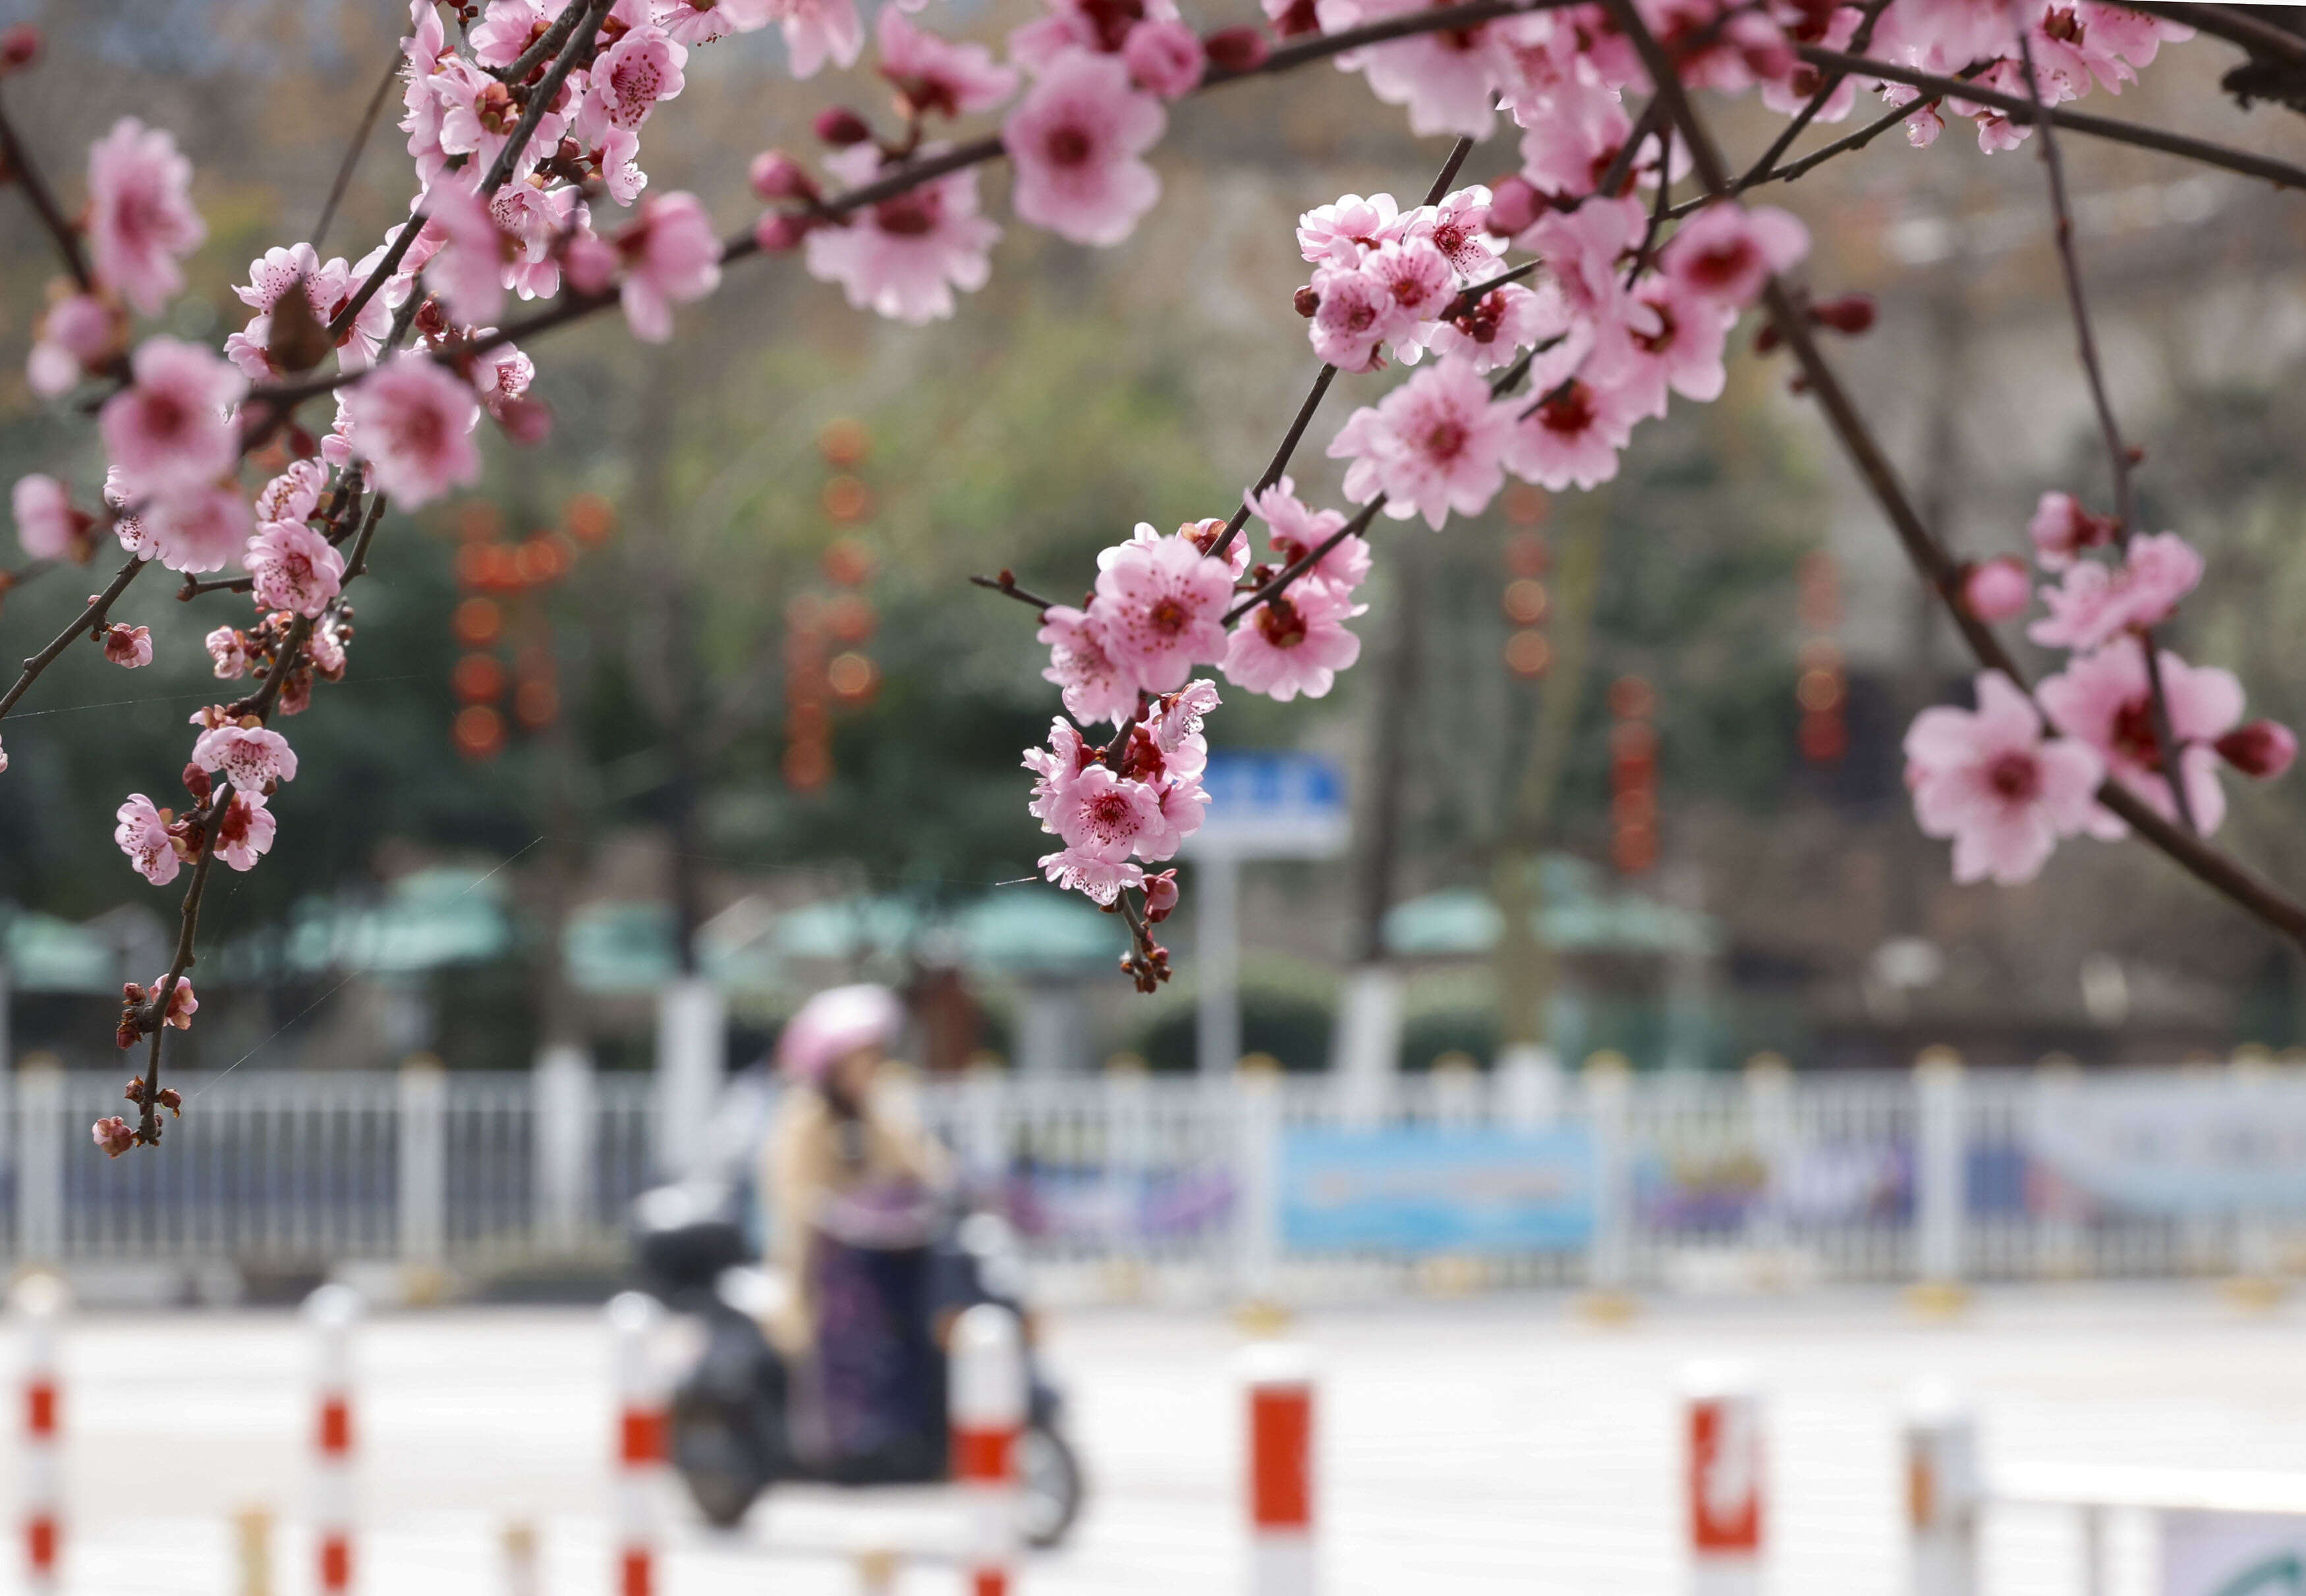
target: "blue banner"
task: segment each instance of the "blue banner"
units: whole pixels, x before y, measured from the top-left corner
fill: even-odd
[[[1582,1127],[1535,1131],[1422,1127],[1374,1131],[1292,1130],[1282,1137],[1279,1193],[1281,1241],[1291,1250],[1377,1249],[1411,1252],[1574,1250],[1587,1243],[1594,1226],[1594,1163],[1590,1137]]]

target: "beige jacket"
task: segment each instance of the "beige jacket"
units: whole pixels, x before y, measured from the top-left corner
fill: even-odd
[[[789,1290],[785,1302],[764,1328],[788,1356],[804,1355],[812,1344],[815,1318],[809,1253],[820,1213],[827,1199],[877,1183],[909,1178],[931,1190],[941,1190],[950,1182],[950,1167],[944,1150],[922,1123],[913,1095],[902,1079],[890,1079],[896,1067],[885,1067],[862,1113],[863,1157],[853,1165],[842,1157],[840,1123],[820,1092],[796,1086],[783,1092],[764,1154],[759,1189],[768,1196],[768,1260],[783,1274]]]

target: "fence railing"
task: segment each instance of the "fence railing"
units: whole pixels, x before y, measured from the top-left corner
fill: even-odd
[[[1618,1289],[1733,1280],[1937,1281],[2211,1272],[2272,1276],[2286,1267],[2293,1234],[2306,1235],[2306,1080],[2285,1071],[1965,1071],[1945,1062],[1907,1071],[1800,1076],[1768,1068],[1740,1075],[1632,1075],[1589,1069],[1574,1080],[1541,1065],[1406,1078],[1382,1102],[1327,1080],[1245,1072],[1232,1080],[1146,1077],[1025,1080],[994,1074],[935,1084],[922,1091],[923,1110],[978,1199],[1010,1215],[1036,1259],[1091,1266],[1192,1271],[1216,1289],[1263,1293],[1312,1271],[1458,1267],[1460,1276]],[[651,1083],[645,1076],[592,1073],[564,1057],[531,1074],[240,1072],[215,1084],[186,1080],[186,1114],[169,1123],[164,1146],[109,1161],[90,1143],[88,1126],[117,1103],[109,1079],[20,1070],[0,1093],[0,1233],[20,1259],[293,1266],[372,1259],[482,1272],[616,1255],[629,1200],[653,1180]],[[1306,1218],[1331,1177],[1362,1146],[1376,1167],[1405,1156],[1426,1162],[1376,1191],[1415,1223],[1372,1239],[1324,1233]],[[1541,1237],[1480,1229],[1485,1180],[1559,1174],[1558,1224]],[[1302,1154],[1318,1147],[1332,1175],[1310,1174]]]

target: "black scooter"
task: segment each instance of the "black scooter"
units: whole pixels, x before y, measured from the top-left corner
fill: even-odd
[[[944,1361],[933,1358],[932,1411],[922,1415],[919,1430],[871,1454],[828,1464],[804,1460],[792,1444],[789,1369],[760,1330],[760,1317],[781,1287],[750,1262],[733,1189],[684,1185],[655,1189],[635,1201],[636,1255],[641,1289],[702,1325],[702,1350],[672,1394],[670,1420],[670,1460],[705,1518],[721,1528],[738,1524],[762,1491],[781,1480],[853,1485],[930,1483],[950,1478],[944,1426]],[[1030,1545],[1045,1549],[1061,1542],[1080,1512],[1084,1485],[1076,1455],[1060,1428],[1062,1400],[1032,1352],[1014,1234],[998,1216],[976,1212],[948,1220],[931,1245],[930,1323],[918,1328],[939,1346],[954,1316],[967,1307],[989,1301],[1016,1310],[1028,1327],[1029,1412],[1017,1457],[1022,1489],[1021,1529]]]

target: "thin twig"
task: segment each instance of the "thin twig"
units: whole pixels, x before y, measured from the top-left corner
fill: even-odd
[[[1009,596],[1042,611],[1055,606],[1055,601],[1046,599],[1018,584],[1012,574],[1004,569],[997,577],[972,575],[968,579],[972,585]]]
[[[2135,499],[2132,477],[2133,456],[2114,414],[2088,306],[2080,267],[2074,249],[2072,215],[2055,125],[2046,121],[2037,124],[2041,157],[2046,173],[2053,215],[2053,233],[2080,361],[2109,461],[2115,504],[2117,546],[2126,551],[2135,526]],[[2149,626],[2141,639],[2148,692],[2149,719],[2158,760],[2182,823],[2189,832],[2201,832],[2182,772],[2153,629]],[[2040,110],[2039,90],[2028,28],[2018,29],[2021,63],[2029,97]]]
[[[1982,666],[2003,672],[2022,690],[2030,691],[2029,680],[1991,629],[1977,620],[1960,602],[1960,568],[1918,516],[1874,436],[1820,349],[1800,307],[1774,274],[1765,280],[1762,301],[1781,339],[1800,366],[1806,382],[1916,568],[1945,603],[1952,619]],[[2100,784],[2095,798],[2141,838],[2202,882],[2300,945],[2306,948],[2306,908],[2245,866],[2165,817],[2120,782],[2110,779]],[[1674,108],[1704,185],[1716,195],[1727,190],[1730,175],[1663,54],[1627,0],[1606,0]]]
[[[2169,154],[2269,182],[2285,188],[2306,188],[2306,169],[2192,137],[2058,107],[2045,107],[2041,117],[2075,132]],[[2037,120],[2035,106],[2023,97],[2009,95],[1970,81],[1813,46],[1802,46],[1797,51],[1803,60],[1814,65],[1843,70],[1855,76],[1900,83],[1934,94],[1992,107],[2019,123],[2030,124]]]
[[[1754,165],[1731,185],[1733,196],[1764,181],[1791,146],[1817,116],[1849,76],[1845,72],[1836,70],[1827,73],[1819,87]],[[1870,0],[1848,45],[1852,54],[1861,54],[1868,47],[1878,20],[1891,0]]]
[[[82,293],[93,292],[95,286],[76,228],[65,218],[55,197],[3,109],[0,109],[0,158],[4,158],[7,175],[21,187],[41,223],[49,235],[70,273]]]
[[[597,30],[615,0],[571,0],[571,9],[585,6],[582,17],[540,85],[531,95],[521,117],[489,169],[478,191],[483,199],[491,198],[506,181],[571,73],[584,60],[589,60],[596,43]]]
[[[77,617],[45,647],[22,661],[21,674],[0,699],[0,718],[7,715],[36,679],[80,636],[91,634],[103,625],[111,607],[149,561],[133,556],[121,569],[104,591],[92,599]]]
[[[219,778],[203,817],[201,847],[182,903],[177,943],[168,969],[154,989],[143,1013],[149,1027],[149,1051],[141,1098],[137,1141],[149,1146],[158,1145],[161,1136],[159,1121],[163,1038],[167,1029],[167,1018],[173,994],[192,964],[200,910],[213,861],[217,840],[234,793],[230,781]]]
[[[397,79],[405,57],[397,41],[385,72],[380,78],[342,159],[323,207],[308,240],[317,254],[360,161],[367,141],[390,90]]]

